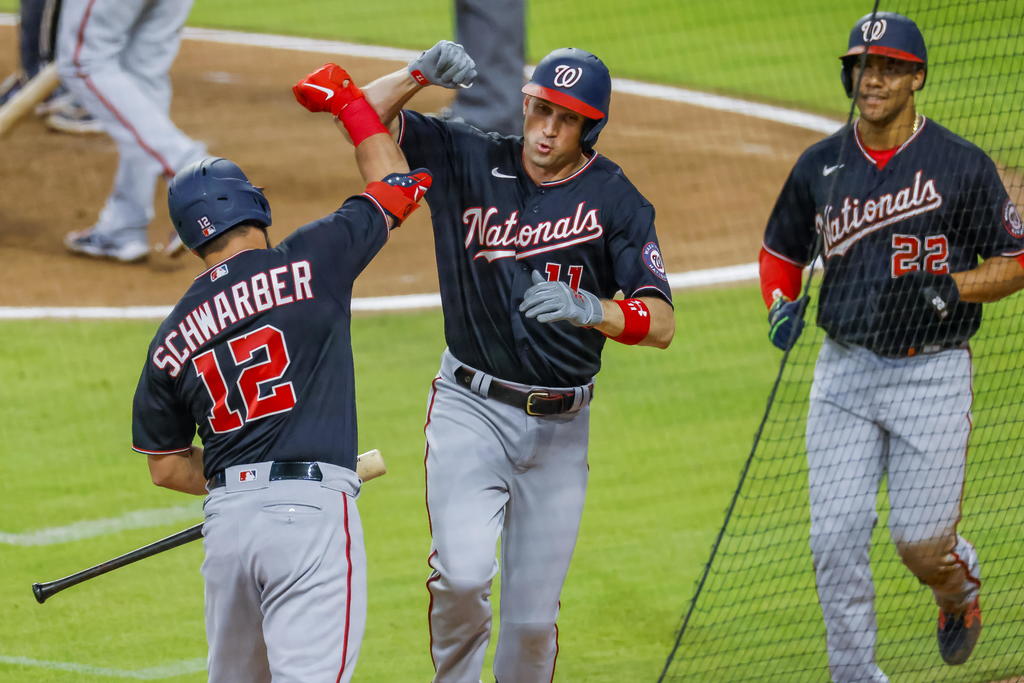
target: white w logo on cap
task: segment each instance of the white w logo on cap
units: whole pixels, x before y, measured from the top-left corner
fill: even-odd
[[[887,28],[887,21],[884,19],[875,19],[877,20],[865,22],[861,27],[863,38],[865,43],[879,41],[884,35]]]
[[[553,80],[553,84],[558,87],[571,88],[581,79],[583,71],[582,67],[573,67],[563,64],[555,67],[555,75]]]

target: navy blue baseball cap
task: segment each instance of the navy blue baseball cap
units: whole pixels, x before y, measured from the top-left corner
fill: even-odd
[[[902,15],[892,12],[879,12],[873,15],[869,14],[857,21],[850,33],[848,51],[839,58],[844,59],[866,53],[886,56],[898,60],[927,64],[927,51],[922,33],[912,20]]]

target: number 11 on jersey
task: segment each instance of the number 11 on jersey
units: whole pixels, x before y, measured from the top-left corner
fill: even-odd
[[[569,285],[574,291],[579,289],[583,271],[583,265],[573,265],[568,267],[569,281]],[[561,275],[562,264],[548,262],[545,266],[545,270],[548,281],[554,282],[559,280]]]

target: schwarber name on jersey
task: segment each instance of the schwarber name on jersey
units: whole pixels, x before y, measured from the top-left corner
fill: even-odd
[[[919,129],[898,150],[881,171],[865,149],[853,124],[809,148],[796,163],[775,205],[765,232],[765,249],[795,265],[807,265],[817,232],[821,237],[825,267],[817,323],[835,340],[872,348],[883,336],[876,314],[878,297],[889,280],[920,268],[939,275],[975,268],[979,258],[1024,254],[1024,228],[992,161],[982,150],[939,125],[922,117]],[[978,330],[981,318],[981,304],[959,302],[927,341],[951,346],[965,342]]]
[[[654,209],[613,162],[596,153],[577,171],[563,180],[535,184],[522,167],[522,139],[484,133],[468,125],[445,122],[410,111],[401,111],[399,143],[411,166],[429,167],[435,182],[426,199],[431,209],[447,345],[458,360],[502,379],[538,386],[573,386],[588,383],[598,371],[605,337],[594,330],[574,327],[568,322],[545,324],[524,317],[518,310],[534,269],[545,276],[609,299],[619,290],[628,297],[657,296],[672,301],[654,225]]]
[[[336,212],[297,230],[274,249],[245,250],[201,273],[155,334],[136,391],[133,409],[133,449],[144,454],[168,454],[189,450],[197,427],[205,449],[205,476],[232,465],[265,461],[322,461],[354,469],[357,439],[350,329],[351,284],[385,242],[388,234],[386,217],[375,202],[361,196],[350,199]]]

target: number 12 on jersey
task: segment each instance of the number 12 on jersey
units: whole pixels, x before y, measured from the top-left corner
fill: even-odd
[[[941,275],[949,273],[948,259],[949,255],[949,246],[947,237],[943,235],[929,235],[922,238],[915,235],[899,234],[893,234],[891,241],[893,252],[891,262],[891,277],[896,278],[911,272],[922,269],[921,256],[923,251],[923,270],[929,273]]]
[[[236,430],[242,427],[245,423],[291,410],[296,404],[295,392],[291,382],[280,382],[267,386],[262,386],[281,379],[290,365],[290,358],[283,333],[273,325],[266,325],[249,333],[232,338],[227,343],[234,365],[239,366],[252,360],[260,348],[266,351],[266,360],[245,367],[238,376],[237,385],[244,403],[244,418],[243,412],[228,405],[228,387],[213,348],[193,358],[193,364],[213,403],[208,419],[211,429],[217,434]]]

